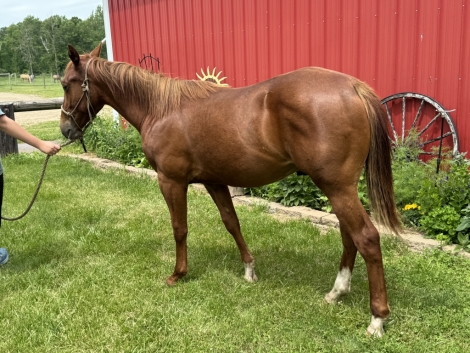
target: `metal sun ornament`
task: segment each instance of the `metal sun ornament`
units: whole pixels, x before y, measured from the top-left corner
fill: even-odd
[[[221,82],[227,78],[225,77],[219,78],[219,77],[222,73],[222,71],[220,71],[216,74],[215,75],[216,70],[215,66],[211,74],[210,69],[208,65],[207,69],[207,73],[206,74],[202,68],[201,67],[202,78],[197,72],[196,74],[199,79],[203,81],[210,81],[222,86],[228,86],[228,84],[224,83]]]

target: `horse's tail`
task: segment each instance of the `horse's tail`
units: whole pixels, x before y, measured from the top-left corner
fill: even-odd
[[[392,170],[391,165],[391,145],[389,140],[386,114],[380,100],[373,90],[363,82],[357,81],[352,85],[365,106],[371,129],[371,139],[368,156],[365,164],[366,178],[371,214],[376,221],[395,233],[397,235],[402,228],[394,198]]]

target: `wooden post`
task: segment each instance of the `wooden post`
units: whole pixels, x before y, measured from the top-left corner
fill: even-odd
[[[9,135],[4,133],[5,132],[0,131],[0,157],[3,157],[9,154],[14,153],[18,154],[18,145],[17,140]],[[8,105],[0,105],[0,109],[5,113],[8,118],[14,120],[14,107],[13,103]]]

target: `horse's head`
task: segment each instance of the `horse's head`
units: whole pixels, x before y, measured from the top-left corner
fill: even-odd
[[[61,83],[64,91],[64,98],[61,110],[60,128],[62,133],[65,137],[73,140],[82,138],[85,129],[92,121],[95,118],[96,114],[104,105],[101,99],[98,85],[90,76],[90,63],[100,57],[101,43],[89,54],[83,55],[79,55],[76,49],[70,45],[68,47],[68,55],[71,61],[67,66],[64,77]]]

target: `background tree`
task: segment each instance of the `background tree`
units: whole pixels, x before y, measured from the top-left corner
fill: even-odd
[[[54,15],[42,22],[41,29],[40,38],[47,55],[44,56],[49,59],[52,66],[49,70],[53,73],[59,75],[59,62],[57,54],[58,47],[63,44],[62,34],[61,29],[62,19],[59,15]]]
[[[20,26],[20,36],[18,44],[18,50],[20,54],[21,58],[28,66],[28,72],[30,75],[34,74],[33,68],[33,64],[35,60],[40,52],[41,48],[38,34],[40,31],[41,24],[40,20],[32,16],[27,16]]]
[[[22,22],[5,27],[0,28],[0,72],[19,73],[50,73],[62,75],[69,60],[67,53],[67,44],[72,44],[81,52],[91,52],[97,44],[105,37],[103,13],[101,6],[97,6],[96,10],[92,11],[90,17],[85,20],[75,17],[68,19],[62,16],[54,15],[43,21],[28,15]],[[106,59],[106,48],[102,49],[102,56]]]

